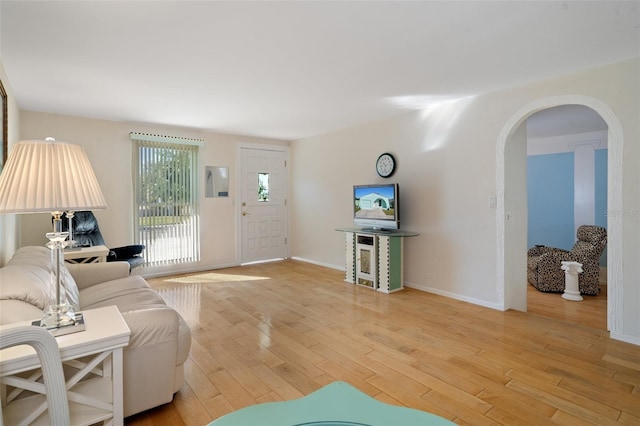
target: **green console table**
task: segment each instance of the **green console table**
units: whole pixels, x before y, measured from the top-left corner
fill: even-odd
[[[383,231],[369,230],[352,227],[338,228],[336,230],[345,233],[345,281],[372,288],[380,292],[389,293],[403,289],[403,246],[404,238],[418,236],[419,234],[413,232],[399,231]]]
[[[211,426],[247,426],[251,425],[270,426],[389,426],[409,425],[432,426],[450,426],[455,424],[450,421],[436,415],[414,409],[386,404],[368,396],[345,382],[334,382],[302,398],[290,401],[265,403],[246,407],[221,417],[208,425]]]

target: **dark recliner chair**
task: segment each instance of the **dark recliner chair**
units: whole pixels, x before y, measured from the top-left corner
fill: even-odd
[[[91,211],[79,211],[74,213],[73,221],[73,238],[79,247],[85,247],[99,245],[106,245],[100,231],[97,220]],[[127,261],[130,265],[130,270],[145,263],[142,253],[145,248],[145,245],[129,245],[124,247],[110,248],[107,261]],[[66,214],[62,214],[62,232],[68,231],[68,221]]]

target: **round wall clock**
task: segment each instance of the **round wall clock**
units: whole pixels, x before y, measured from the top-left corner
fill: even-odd
[[[377,172],[381,177],[385,178],[389,177],[394,173],[396,165],[395,159],[392,154],[388,153],[382,153],[378,158],[376,162],[376,168]]]

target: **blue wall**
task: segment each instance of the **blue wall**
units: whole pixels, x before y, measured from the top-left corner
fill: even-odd
[[[574,159],[573,152],[565,153],[527,156],[528,213],[528,248],[538,244],[567,249],[571,249],[575,242],[574,221]]]
[[[527,156],[528,216],[528,247],[540,244],[570,250],[576,241],[574,219],[574,157],[573,152]],[[595,225],[607,227],[607,149],[595,150]],[[600,261],[601,266],[606,266],[606,249]]]

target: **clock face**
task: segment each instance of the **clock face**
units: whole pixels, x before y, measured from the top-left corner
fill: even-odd
[[[382,153],[378,158],[376,164],[376,169],[378,173],[381,177],[385,177],[385,178],[390,176],[394,173],[395,169],[395,158],[389,153]]]

